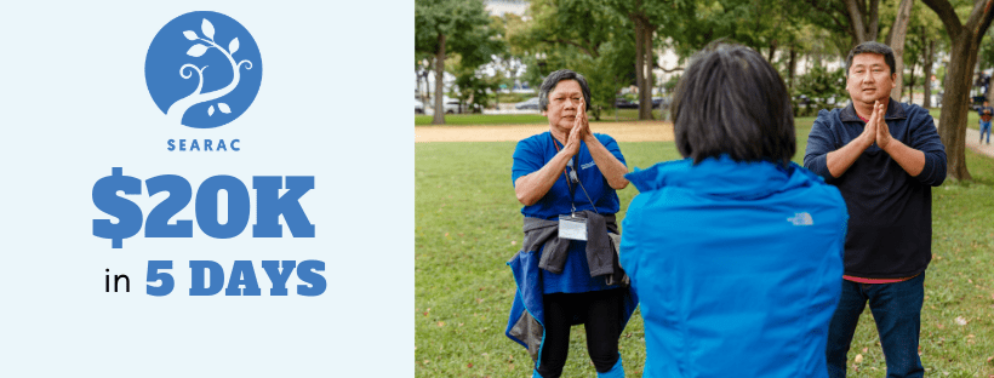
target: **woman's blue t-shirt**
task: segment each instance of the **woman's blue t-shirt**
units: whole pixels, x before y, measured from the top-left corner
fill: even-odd
[[[601,214],[616,214],[620,207],[618,198],[614,189],[610,187],[595,163],[585,143],[581,143],[579,152],[573,159],[573,164],[583,188],[573,186],[572,203],[576,211],[593,210]],[[571,241],[563,272],[559,275],[541,269],[543,284],[543,293],[576,293],[617,288],[606,284],[603,276],[590,277],[586,256],[586,242],[578,241]],[[524,139],[518,143],[513,156],[512,185],[519,178],[539,170],[559,152],[549,131]],[[571,212],[571,193],[564,174],[560,174],[552,187],[539,201],[530,206],[524,206],[521,211],[524,216],[553,220]],[[593,134],[606,149],[624,165],[625,160],[615,140],[607,134]]]

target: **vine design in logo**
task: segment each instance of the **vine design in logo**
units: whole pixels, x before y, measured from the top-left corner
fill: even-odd
[[[262,63],[259,48],[247,29],[230,17],[216,12],[200,11],[185,14],[175,18],[164,26],[153,39],[146,56],[145,67],[146,84],[154,102],[172,123],[195,128],[212,128],[228,124],[243,114],[253,102],[260,88],[262,76]]]

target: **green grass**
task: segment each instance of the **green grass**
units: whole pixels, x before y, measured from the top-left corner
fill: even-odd
[[[496,115],[470,114],[461,114],[457,115],[445,115],[446,122],[445,126],[496,125],[525,124],[548,123],[547,118],[539,114],[518,114]],[[595,122],[638,121],[638,109],[618,109],[616,118],[614,109],[608,109],[602,115],[600,121],[596,121],[591,116],[591,120]],[[432,116],[426,115],[415,115],[415,126],[426,126],[431,125],[432,120]],[[653,117],[657,120],[662,119],[659,109],[653,111]]]
[[[976,111],[970,110],[968,114],[967,127],[979,131],[979,116]],[[940,118],[941,112],[940,108],[933,108],[928,111],[938,123]]]
[[[512,275],[504,263],[518,251],[521,241],[521,205],[516,201],[510,180],[511,158],[515,142],[485,143],[416,143],[415,318],[416,335],[415,370],[418,377],[529,377],[533,363],[524,349],[503,334],[515,289]],[[986,360],[994,354],[994,276],[990,273],[994,267],[994,188],[994,160],[967,151],[968,166],[975,179],[974,183],[951,183],[933,189],[933,259],[926,277],[926,298],[922,316],[921,350],[928,377],[987,377],[994,372],[994,366]],[[850,365],[857,353],[864,358],[857,372],[850,368],[850,377],[884,377],[886,367],[869,310],[862,317],[849,355]],[[620,144],[630,166],[646,168],[657,162],[680,158],[672,142],[641,142]],[[624,331],[619,344],[628,376],[639,375],[645,360],[642,319],[637,313]],[[563,377],[587,377],[596,374],[588,359],[582,325],[573,328],[569,357]],[[813,118],[798,119],[798,152],[794,160],[801,161]],[[622,204],[619,222],[637,191],[632,186],[618,193]],[[955,323],[958,316],[969,321],[964,327]]]

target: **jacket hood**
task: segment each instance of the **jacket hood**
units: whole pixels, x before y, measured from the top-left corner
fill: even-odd
[[[640,192],[647,192],[661,189],[665,187],[686,189],[699,194],[740,199],[762,198],[777,193],[811,185],[816,176],[792,162],[787,168],[768,161],[736,162],[726,155],[716,158],[708,158],[696,165],[689,159],[659,163],[645,170],[636,169],[625,176]]]

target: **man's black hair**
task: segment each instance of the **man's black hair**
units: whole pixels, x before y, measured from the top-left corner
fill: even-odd
[[[770,161],[786,167],[796,152],[796,141],[793,114],[787,89],[780,75],[760,54],[746,47],[719,41],[712,43],[694,56],[678,84],[671,107],[673,117],[676,146],[683,157],[692,157],[695,165],[707,158],[728,154],[734,161]]]
[[[552,72],[548,75],[543,82],[540,88],[539,95],[539,102],[541,111],[546,111],[549,103],[549,94],[553,92],[558,83],[563,80],[575,80],[580,85],[586,107],[585,111],[590,109],[590,90],[585,78],[580,74],[568,69],[563,69]]]
[[[895,59],[893,51],[889,46],[875,41],[868,41],[860,44],[851,50],[846,60],[845,69],[845,75],[848,77],[852,62],[855,56],[862,53],[874,53],[883,55],[885,62],[889,67],[890,70],[889,75],[893,75],[895,72]]]

